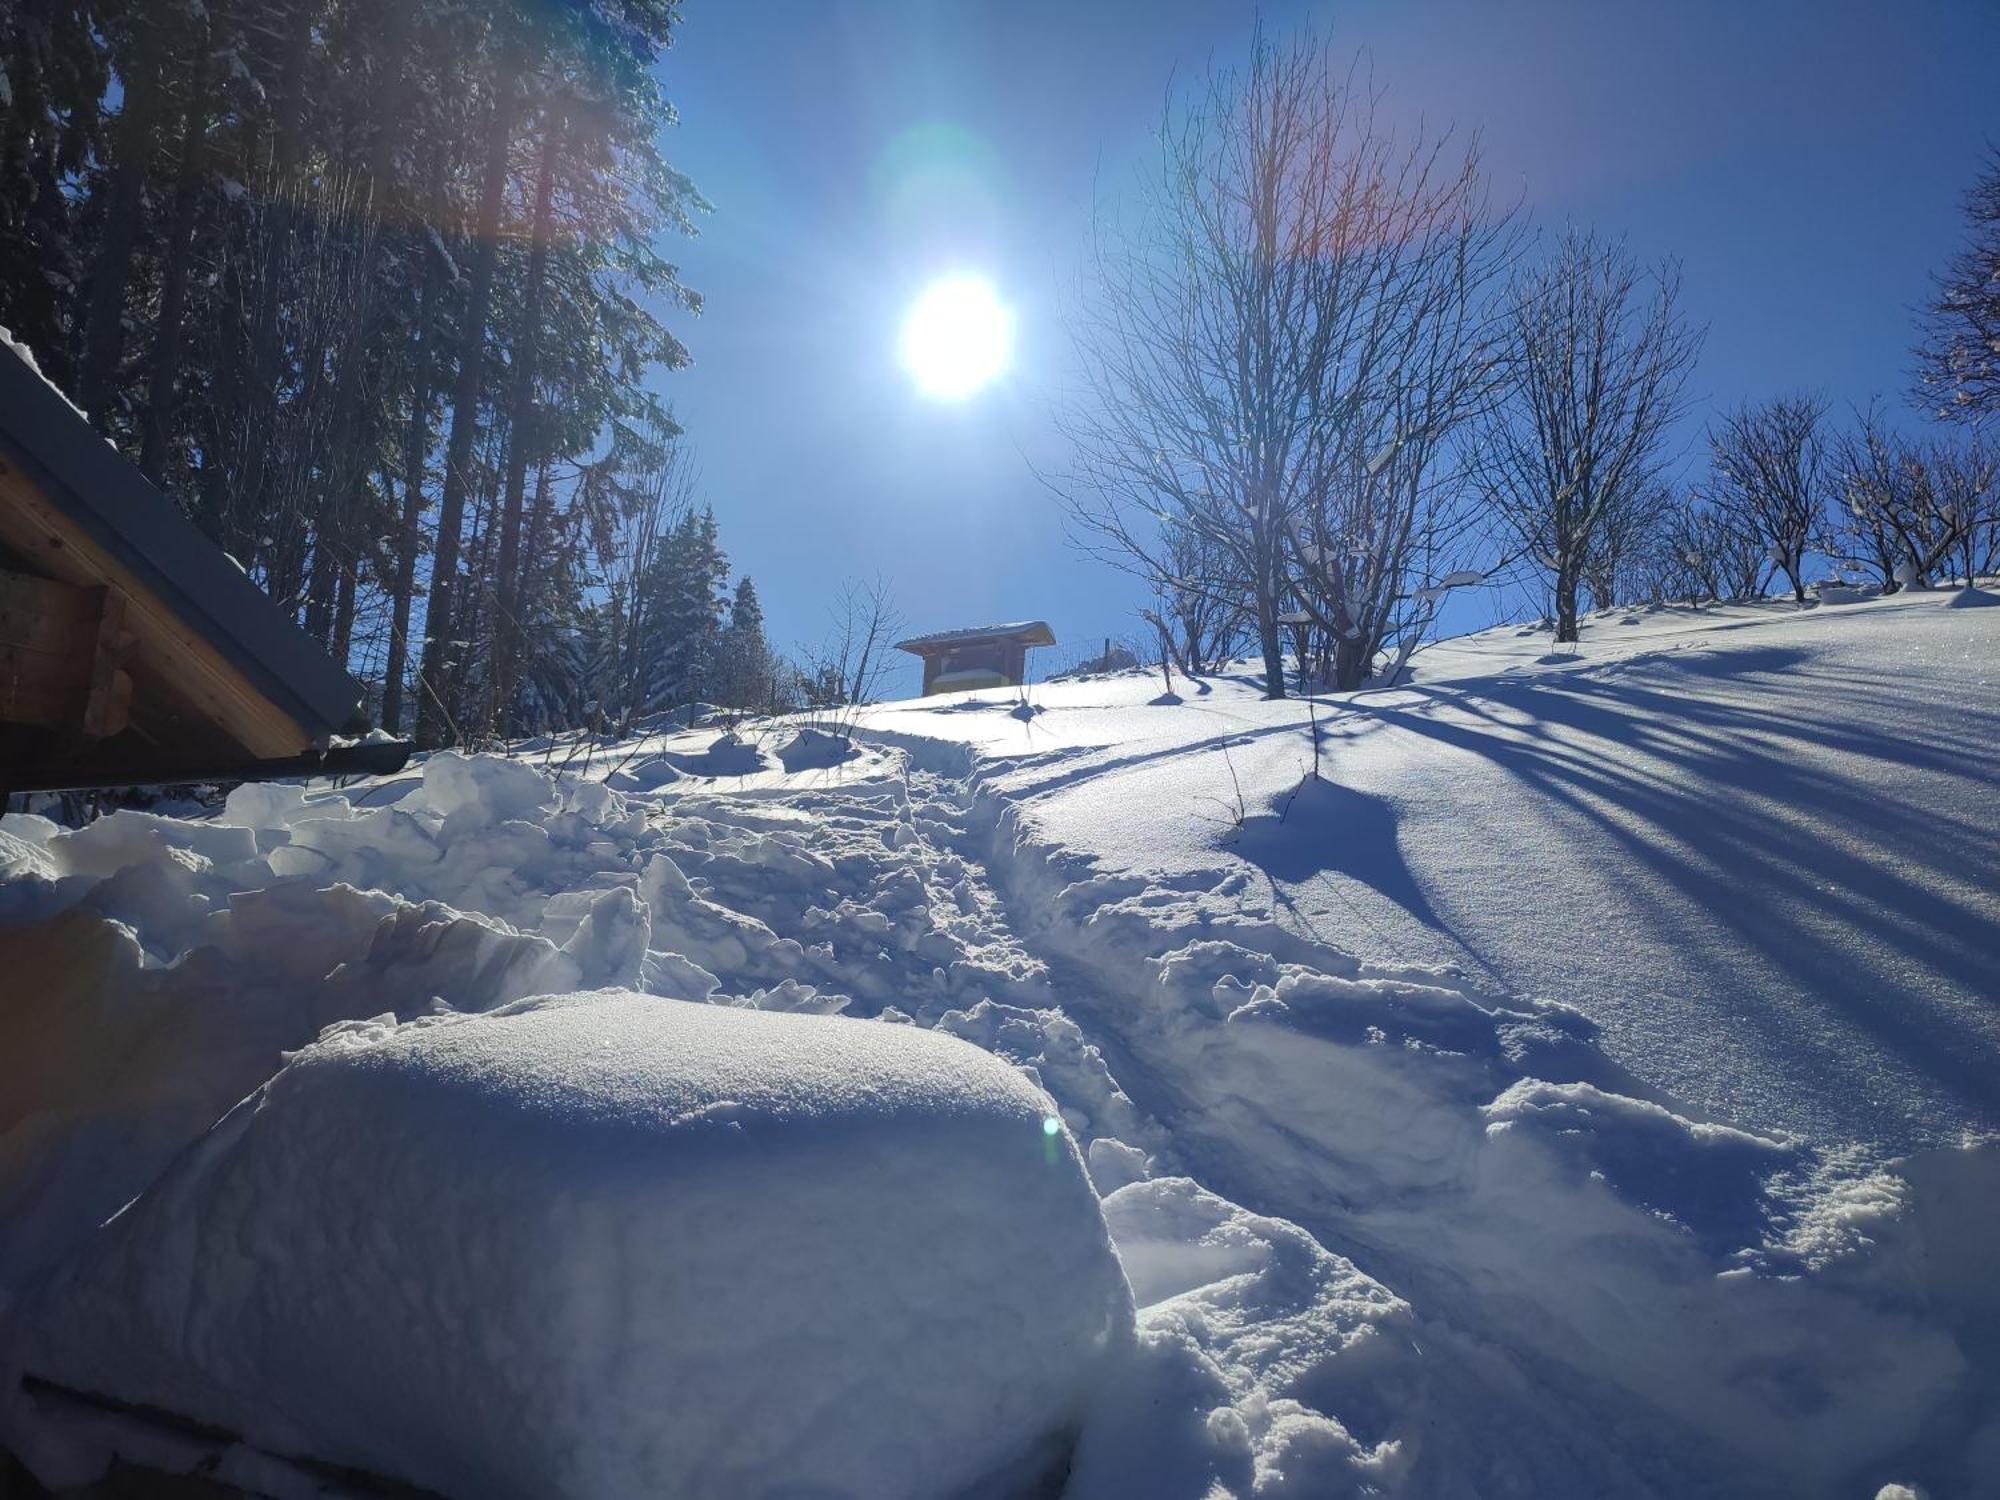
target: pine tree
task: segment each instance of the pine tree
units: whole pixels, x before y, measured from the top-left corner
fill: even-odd
[[[65,388],[74,388],[71,329],[88,251],[65,180],[104,154],[106,120],[102,104],[110,79],[108,50],[95,7],[80,0],[20,0],[0,11],[0,321],[37,353],[41,369]]]
[[[768,707],[773,694],[771,653],[766,640],[761,606],[752,580],[747,575],[738,582],[718,648],[716,701],[724,705],[743,708]]]
[[[718,653],[728,601],[725,589],[728,571],[712,509],[687,513],[663,540],[642,584],[644,619],[639,647],[639,709],[645,713],[711,699],[717,685]]]
[[[606,474],[640,471],[670,423],[650,378],[688,360],[662,315],[700,305],[658,248],[664,235],[689,231],[703,200],[658,152],[671,116],[653,68],[679,19],[669,0],[519,6],[508,0],[12,0],[0,17],[0,316],[95,423],[313,634],[380,686],[383,722],[406,728],[412,696],[426,741],[513,730],[582,693],[551,693],[566,648],[603,577],[606,547],[633,495]],[[613,460],[582,463],[611,434]]]

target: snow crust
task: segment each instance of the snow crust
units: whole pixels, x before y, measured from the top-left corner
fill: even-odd
[[[1127,1336],[1106,1320],[1041,1306],[1017,1336],[1065,1351],[1030,1374],[981,1316],[1017,1294],[1044,1257],[1010,1226],[966,1229],[1008,1251],[925,1325],[923,1359],[995,1358],[1075,1425],[1066,1480],[1048,1419],[958,1446],[1002,1472],[997,1489],[1100,1497],[1985,1494],[2000,1467],[2000,1035],[1981,979],[2000,965],[1999,617],[1937,596],[1594,617],[1575,651],[1513,626],[1419,653],[1405,685],[1316,706],[1266,703],[1230,674],[1192,683],[1116,674],[1017,693],[945,695],[863,714],[857,739],[748,724],[427,762],[342,789],[241,788],[215,818],[120,813],[74,833],[19,814],[0,821],[0,1296],[17,1300],[3,1348],[100,1358],[59,1306],[114,1317],[169,1304],[150,1267],[220,1273],[250,1233],[197,1238],[178,1262],[146,1245],[167,1226],[223,1223],[265,1159],[289,1164],[269,1187],[298,1233],[325,1232],[324,1192],[369,1209],[370,1244],[320,1250],[321,1283],[351,1262],[385,1287],[455,1309],[458,1390],[513,1392],[512,1362],[477,1350],[549,1348],[522,1473],[634,1454],[667,1416],[575,1397],[621,1334],[606,1321],[528,1323],[491,1303],[555,1307],[556,1286],[641,1286],[647,1253],[613,1263],[606,1243],[677,1250],[746,1210],[725,1189],[680,1219],[648,1188],[603,1195],[629,1161],[582,1148],[602,1089],[610,1132],[740,1152],[781,1175],[801,1154],[622,1080],[687,1068],[687,1048],[639,1045],[627,1073],[585,1039],[625,1033],[627,1010],[908,1039],[960,1061],[914,1055],[883,1067],[920,1092],[981,1048],[1012,1067],[967,1094],[1026,1092],[970,1129],[1011,1140],[1040,1107],[1058,1133],[1038,1137],[1033,1181],[1006,1176],[962,1200],[921,1142],[827,1147],[829,1174],[856,1174],[847,1202],[899,1206],[893,1245],[867,1255],[869,1285],[843,1295],[945,1295],[919,1214],[941,1195],[945,1235],[1030,1188],[1070,1196],[1032,1218],[1075,1244],[1081,1307],[1100,1308],[1108,1235],[1136,1307]],[[489,1182],[519,1231],[489,1237],[568,1269],[546,1286],[467,1265],[480,1239],[427,1223],[415,1194],[345,1150],[360,1090],[409,1101],[386,1109],[375,1156],[433,1182]],[[293,1429],[308,1375],[275,1415],[260,1380],[269,1363],[220,1334],[198,1351],[216,1422],[256,1433],[224,1470],[266,1475],[265,1447],[310,1442],[384,1459],[422,1445],[369,1436],[381,1423]],[[743,1390],[831,1369],[896,1388],[908,1347],[733,1343]],[[741,1242],[731,1292],[777,1296],[837,1273],[795,1235]],[[872,1476],[867,1452],[917,1442],[902,1406],[847,1399],[828,1461]],[[51,1416],[15,1401],[5,1439],[41,1465],[98,1464],[133,1434],[100,1434],[59,1453]],[[485,1483],[485,1428],[433,1441],[427,1472]],[[808,1406],[764,1401],[740,1438],[820,1442],[794,1425]],[[363,1311],[357,1322],[391,1350],[414,1322]],[[153,1379],[185,1376],[193,1358],[162,1333]],[[478,1059],[542,1086],[478,1093]],[[756,1116],[774,1140],[822,1131],[774,1113]]]

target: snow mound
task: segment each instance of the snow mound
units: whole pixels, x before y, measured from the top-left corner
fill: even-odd
[[[2000,594],[1974,587],[1966,587],[1955,592],[1946,602],[1946,608],[1972,608],[2000,606]]]
[[[767,764],[760,748],[755,742],[742,739],[733,732],[725,732],[696,754],[666,752],[663,757],[687,775],[715,778],[743,777],[765,769]]]
[[[342,1023],[293,1058],[23,1306],[12,1344],[29,1372],[60,1385],[213,1423],[268,1451],[337,1462],[460,1496],[953,1496],[1059,1464],[1105,1363],[1130,1346],[1130,1297],[1079,1156],[1040,1090],[975,1047],[912,1027],[693,1004],[616,991],[528,1000],[485,1015]]]
[[[830,769],[853,758],[857,753],[850,737],[806,726],[798,729],[775,753],[787,773]]]

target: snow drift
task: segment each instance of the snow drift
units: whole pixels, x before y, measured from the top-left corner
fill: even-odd
[[[1130,1341],[1130,1297],[1073,1142],[1050,1124],[1050,1102],[1016,1072],[969,1045],[915,1028],[697,1005],[622,991],[523,1001],[485,1015],[344,1023],[295,1056],[24,1308],[20,1355],[30,1373],[60,1385],[217,1424],[269,1451],[337,1462],[465,1497],[943,1496],[1005,1486],[1061,1460],[1104,1362]]]

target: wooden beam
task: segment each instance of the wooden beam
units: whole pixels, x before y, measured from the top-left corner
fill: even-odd
[[[81,733],[88,739],[107,738],[120,732],[128,723],[134,682],[127,667],[135,652],[138,638],[126,629],[127,598],[119,591],[108,587],[103,589],[100,610],[91,644],[88,688],[83,711]]]
[[[115,735],[127,725],[133,682],[125,667],[134,642],[124,628],[124,597],[109,588],[87,588],[23,574],[0,572],[0,723],[36,726],[95,740]]]
[[[0,647],[13,647],[54,654],[75,653],[84,640],[87,617],[97,603],[90,591],[59,581],[0,570]]]
[[[43,495],[17,466],[0,459],[0,542],[33,568],[55,580],[85,588],[108,588],[124,597],[124,631],[133,637],[139,654],[140,678],[157,678],[260,760],[301,754],[312,748],[312,737],[290,715],[269,700],[198,631]],[[106,685],[102,713],[115,715],[116,682]],[[129,704],[130,684],[123,691]]]

